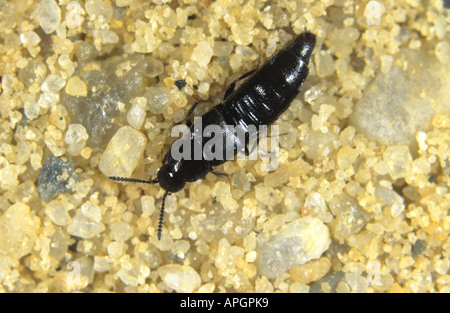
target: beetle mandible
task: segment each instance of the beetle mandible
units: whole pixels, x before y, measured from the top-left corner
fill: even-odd
[[[240,139],[229,132],[227,125],[238,126],[245,131],[251,126],[272,125],[289,106],[300,90],[309,72],[308,65],[316,40],[316,35],[306,31],[295,38],[288,46],[277,53],[263,65],[243,75],[230,84],[226,90],[223,103],[212,108],[202,116],[201,131],[211,124],[220,127],[223,138],[224,151],[231,148],[234,155],[243,150],[248,153],[246,144],[251,138]],[[210,160],[203,155],[198,159],[193,158],[187,159],[174,159],[171,154],[167,152],[162,165],[157,174],[157,178],[149,181],[130,178],[112,176],[108,178],[116,181],[154,184],[158,183],[165,191],[162,202],[157,235],[160,241],[162,232],[165,200],[168,194],[182,190],[187,182],[192,182],[204,178],[210,172],[216,175],[227,175],[215,172],[213,168],[228,160],[224,157]],[[192,146],[200,143],[203,147],[206,138],[196,136],[196,123],[191,123],[191,115],[200,102],[198,98],[188,112],[185,122],[190,129],[189,141]],[[249,77],[239,88],[235,89],[236,82]],[[258,132],[252,135],[257,136]]]

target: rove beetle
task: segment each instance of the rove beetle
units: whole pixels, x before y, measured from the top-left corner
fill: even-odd
[[[272,125],[289,106],[293,100],[298,94],[309,72],[308,65],[316,40],[316,35],[306,31],[295,38],[293,42],[276,54],[263,65],[243,75],[230,84],[226,90],[223,102],[212,108],[202,116],[202,130],[209,125],[220,126],[224,149],[234,149],[234,155],[243,150],[248,153],[246,143],[250,138],[240,139],[229,132],[227,125],[240,126],[245,132],[251,126]],[[158,184],[165,190],[159,220],[157,237],[161,239],[164,215],[164,206],[167,195],[182,190],[187,182],[193,182],[204,178],[209,172],[221,176],[226,176],[226,174],[215,172],[213,168],[225,162],[226,158],[209,159],[202,155],[200,159],[174,159],[171,154],[167,152],[162,165],[157,174],[157,178],[150,181],[114,176],[108,178],[115,181]],[[205,143],[205,138],[195,136],[196,124],[191,122],[190,118],[195,108],[200,102],[199,97],[189,111],[185,120],[186,126],[190,127],[190,135],[187,139],[192,146]],[[240,87],[235,90],[236,82],[249,77]],[[258,133],[252,135],[257,137]]]

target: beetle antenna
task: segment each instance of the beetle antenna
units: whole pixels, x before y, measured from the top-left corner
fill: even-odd
[[[160,182],[156,179],[150,181],[137,179],[132,178],[120,177],[113,176],[109,176],[108,178],[115,181],[126,182],[141,183],[154,184]]]
[[[162,202],[162,205],[159,219],[157,235],[159,241],[160,239],[161,241],[163,223],[164,221],[164,220],[165,200],[169,193],[167,190],[164,194]]]

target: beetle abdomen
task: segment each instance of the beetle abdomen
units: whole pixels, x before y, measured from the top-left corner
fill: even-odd
[[[228,97],[220,109],[227,123],[234,125],[269,125],[276,121],[281,114],[287,109],[300,90],[309,72],[308,65],[311,54],[315,44],[315,35],[307,32],[297,37],[289,46],[281,51],[259,69],[234,92]]]

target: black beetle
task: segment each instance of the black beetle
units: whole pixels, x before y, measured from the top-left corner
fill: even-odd
[[[295,38],[293,42],[270,59],[263,65],[241,76],[229,85],[224,96],[224,102],[214,107],[202,116],[201,131],[211,125],[219,126],[222,131],[224,151],[232,150],[234,156],[240,151],[248,152],[246,145],[251,136],[247,136],[244,140],[240,140],[238,136],[231,134],[227,125],[238,126],[245,131],[251,126],[271,125],[283,113],[298,94],[309,72],[308,65],[316,40],[316,36],[309,32],[304,32]],[[158,184],[165,190],[158,226],[158,239],[161,239],[164,213],[164,205],[167,195],[182,190],[187,182],[192,182],[203,178],[210,172],[217,175],[227,175],[213,171],[213,167],[224,163],[227,159],[226,157],[211,159],[202,154],[200,158],[180,159],[174,159],[171,154],[167,153],[156,179],[150,181],[113,176],[108,178],[116,181]],[[186,118],[186,124],[190,129],[190,135],[187,139],[193,147],[200,143],[203,148],[206,138],[196,136],[196,124],[189,121],[193,111],[200,101],[198,98],[189,111]],[[236,82],[249,77],[239,88],[235,90]],[[253,137],[259,134],[253,132]]]

